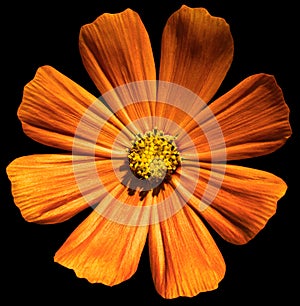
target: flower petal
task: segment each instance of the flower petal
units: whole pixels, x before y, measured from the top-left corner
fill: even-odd
[[[102,125],[105,133],[110,136],[107,141],[112,143],[114,136],[123,126],[113,117],[111,112],[97,99],[71,80],[50,66],[43,66],[37,70],[34,79],[27,84],[24,89],[23,99],[18,111],[18,116],[22,123],[23,129],[26,134],[33,139],[43,144],[70,151],[72,150],[74,140],[74,136],[77,132],[77,141],[80,137],[82,147],[87,147],[94,144],[97,140],[101,125]],[[84,121],[85,129],[77,130],[80,120]],[[101,147],[98,146],[95,150],[101,151]]]
[[[78,277],[85,278],[92,283],[101,283],[112,286],[122,282],[130,278],[136,271],[146,239],[148,231],[148,227],[138,227],[122,225],[104,218],[94,210],[74,231],[60,248],[55,255],[54,260],[60,264],[68,268],[73,269]]]
[[[167,220],[158,224],[150,226],[149,233],[149,247],[151,267],[155,285],[159,294],[166,298],[175,298],[179,296],[194,296],[201,292],[216,289],[224,276],[225,270],[225,264],[222,256],[213,239],[203,223],[189,207],[185,206],[182,210]]]
[[[120,13],[114,14],[104,13],[93,22],[82,27],[80,33],[79,44],[83,62],[88,72],[101,93],[103,94],[107,91],[124,84],[137,81],[146,80],[156,80],[155,66],[149,37],[145,28],[138,14],[130,9],[127,9]]]
[[[16,159],[9,164],[7,168],[7,173],[12,185],[12,193],[16,204],[19,208],[25,220],[30,222],[45,223],[56,223],[64,221],[70,218],[84,209],[99,202],[105,193],[105,190],[100,190],[98,181],[86,170],[92,162],[90,158],[81,156],[61,155],[46,155],[34,155],[21,157]],[[109,190],[116,186],[117,182],[111,182],[106,178],[111,175],[105,172],[106,165],[104,161],[100,160],[96,162],[101,170],[102,180],[105,181],[105,187]],[[85,178],[85,189],[80,188],[76,177],[74,173],[74,169],[77,171],[76,175]],[[77,168],[74,167],[76,162]],[[84,191],[84,196],[81,192]]]
[[[228,24],[221,18],[211,16],[204,8],[190,8],[184,5],[180,9],[171,16],[168,21],[163,32],[159,78],[161,80],[176,83],[191,90],[206,102],[208,102],[218,89],[226,74],[231,64],[233,57],[233,41]]]
[[[278,177],[270,173],[264,171],[238,166],[230,165],[226,165],[225,176],[220,164],[220,172],[211,173],[210,169],[210,165],[202,163],[201,178],[194,192],[194,196],[189,200],[189,205],[199,212],[218,233],[222,237],[229,242],[236,244],[244,244],[253,238],[260,230],[264,228],[268,220],[275,214],[277,206],[277,201],[285,194],[287,187],[284,181]],[[203,197],[204,191],[207,187],[206,185],[210,177],[213,177],[209,183],[209,187],[216,196],[213,201],[207,197]],[[184,181],[187,187],[189,184],[188,177]],[[219,187],[220,181],[223,184]],[[214,165],[215,170],[218,165]]]
[[[146,80],[156,80],[156,73],[153,55],[149,37],[147,32],[138,14],[129,8],[120,13],[112,14],[104,13],[93,22],[82,27],[80,32],[79,43],[80,51],[84,65],[90,76],[102,95],[108,91],[125,84],[135,82]],[[127,94],[125,86],[122,92],[123,97],[113,102],[107,101],[113,110],[120,109],[120,105],[123,99],[130,99],[130,95],[139,95],[139,93],[130,91]],[[137,113],[140,117],[151,116],[150,106],[144,103],[143,107],[137,107],[138,109],[132,111]],[[130,121],[127,114],[123,112],[122,120],[125,124]],[[148,89],[140,85],[136,87],[137,91],[147,91]],[[148,99],[150,101],[156,96],[150,93]],[[144,92],[140,94],[144,97]],[[117,103],[118,105],[110,105]]]
[[[264,74],[257,74],[247,78],[227,93],[210,104],[210,109],[214,114],[221,128],[226,145],[227,156],[227,160],[249,158],[267,154],[273,152],[284,144],[291,134],[291,128],[289,122],[289,109],[284,100],[283,95],[273,76]],[[202,127],[208,129],[212,121],[214,124],[214,120],[207,120]]]

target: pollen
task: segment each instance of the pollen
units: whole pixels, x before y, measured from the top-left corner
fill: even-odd
[[[163,180],[166,176],[170,176],[177,168],[181,164],[181,159],[175,143],[176,136],[166,135],[161,131],[155,128],[151,131],[147,132],[144,134],[137,134],[133,140],[131,149],[128,152],[129,167],[136,177],[141,179],[158,180]]]

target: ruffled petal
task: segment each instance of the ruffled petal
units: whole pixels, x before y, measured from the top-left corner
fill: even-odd
[[[122,12],[115,14],[104,13],[93,22],[85,25],[81,28],[79,40],[80,53],[84,64],[88,73],[102,95],[106,92],[125,84],[147,80],[156,80],[156,73],[153,55],[149,37],[147,32],[138,14],[130,9],[127,9]],[[135,88],[130,89],[125,86],[118,94],[120,98],[110,99],[106,101],[114,111],[120,110],[122,105],[130,103],[126,100],[136,100],[136,97],[148,95],[148,100],[152,101],[156,94],[144,84],[139,83]],[[151,115],[151,111],[150,107],[146,102],[142,105],[138,105],[130,111],[134,114],[138,114],[140,118]],[[125,111],[119,114],[119,116],[125,124],[130,121],[130,114]],[[146,93],[150,90],[150,94]]]
[[[16,159],[9,164],[7,168],[7,173],[11,182],[12,192],[15,203],[20,210],[25,220],[32,222],[48,224],[61,222],[66,220],[88,207],[99,203],[108,190],[115,188],[117,182],[108,179],[112,173],[106,171],[107,166],[105,161],[100,160],[94,161],[87,157],[82,156],[60,155],[34,155],[21,157]],[[106,190],[102,188],[95,176],[91,171],[85,171],[88,169],[93,169],[93,163],[101,170],[102,180],[105,184]],[[84,187],[79,185],[84,181],[85,183]]]
[[[231,64],[233,57],[233,41],[229,27],[225,20],[221,18],[211,16],[204,8],[190,8],[184,5],[170,17],[163,32],[159,78],[161,80],[178,84],[192,91],[207,103],[217,91],[227,72]]]
[[[209,126],[216,127],[215,120],[217,120],[223,135],[214,138],[214,142],[226,143],[227,160],[234,160],[254,157],[271,153],[283,145],[291,134],[291,128],[289,122],[289,109],[285,102],[281,89],[277,84],[273,76],[264,74],[258,74],[249,77],[240,83],[230,91],[212,103],[210,108],[215,117],[205,122],[204,113],[202,114],[203,118],[203,128],[210,130]],[[215,131],[211,131],[212,136]]]
[[[94,146],[93,150],[101,154],[103,142],[112,143],[115,136],[123,126],[112,114],[104,104],[77,84],[50,66],[43,66],[37,70],[35,77],[25,86],[23,96],[22,102],[18,110],[18,116],[22,123],[23,129],[26,134],[33,139],[43,144],[70,151],[72,151],[75,134],[82,148]],[[95,145],[102,127],[102,133],[109,137],[102,138],[100,147]],[[82,127],[78,129],[80,123]]]
[[[182,210],[167,220],[158,224],[150,226],[149,233],[149,247],[151,268],[156,289],[160,295],[166,298],[175,298],[181,296],[194,296],[201,292],[212,290],[217,288],[225,273],[225,264],[222,256],[213,239],[203,223],[189,207],[185,206]]]
[[[109,220],[103,217],[94,210],[73,232],[55,255],[54,260],[60,264],[75,271],[76,275],[81,278],[85,278],[92,283],[101,283],[111,286],[118,284],[130,278],[136,271],[146,239],[148,231],[148,227],[136,227],[123,225]]]
[[[199,212],[216,231],[222,237],[230,243],[238,244],[242,244],[246,243],[254,237],[263,229],[268,221],[276,212],[278,200],[285,195],[287,186],[282,179],[270,173],[263,171],[239,166],[229,165],[214,165],[214,172],[211,172],[210,165],[202,163],[201,176],[193,195],[189,200],[189,205]],[[183,194],[187,190],[190,182],[187,176],[183,181],[181,193]]]

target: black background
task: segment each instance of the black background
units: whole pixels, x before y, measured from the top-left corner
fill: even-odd
[[[299,253],[297,246],[299,240],[297,214],[299,203],[297,180],[294,174],[298,166],[297,155],[299,104],[299,25],[295,0],[279,2],[258,0],[246,1],[167,1],[161,0],[157,3],[150,1],[54,1],[46,2],[25,1],[17,4],[12,2],[1,8],[1,70],[2,74],[1,91],[4,95],[1,102],[1,173],[0,196],[1,264],[0,305],[11,305],[19,301],[30,305],[57,304],[66,303],[109,305],[121,303],[127,305],[252,305],[271,304],[282,300],[287,305],[297,303],[299,279]],[[205,6],[212,15],[223,17],[230,25],[235,44],[235,51],[233,63],[217,95],[224,93],[249,75],[262,72],[274,75],[283,92],[291,112],[290,117],[293,135],[282,148],[267,156],[238,162],[239,164],[269,171],[283,178],[288,184],[287,194],[279,201],[277,212],[258,235],[245,246],[233,246],[213,234],[227,264],[227,272],[218,289],[211,292],[202,293],[193,298],[163,299],[156,292],[152,282],[147,246],[142,255],[138,270],[130,280],[113,287],[89,283],[84,279],[78,279],[73,272],[53,262],[53,255],[72,231],[89,212],[85,211],[71,220],[58,225],[38,225],[25,222],[14,204],[10,191],[10,183],[5,172],[6,166],[16,157],[37,153],[50,153],[56,150],[35,142],[25,135],[16,116],[17,109],[21,101],[24,85],[32,79],[38,67],[46,64],[52,66],[97,96],[99,95],[83,67],[78,48],[78,35],[81,26],[92,21],[102,13],[116,13],[130,7],[139,13],[149,33],[157,66],[159,62],[161,33],[167,18],[183,4],[193,7]]]

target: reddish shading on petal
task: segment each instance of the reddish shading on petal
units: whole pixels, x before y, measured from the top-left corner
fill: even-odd
[[[231,64],[233,56],[233,41],[229,27],[225,20],[221,18],[211,16],[204,8],[190,8],[184,5],[180,9],[171,16],[167,22],[163,34],[159,78],[161,80],[178,84],[191,90],[207,103],[217,91],[227,72]]]
[[[85,129],[81,129],[81,135],[77,135],[77,141],[80,137],[82,148],[95,145],[94,140],[100,131],[101,124],[106,127],[104,133],[110,135],[109,142],[113,143],[113,138],[118,131],[123,128],[122,124],[117,120],[103,103],[71,80],[50,66],[44,66],[38,69],[34,79],[25,86],[22,102],[18,111],[18,116],[21,120],[24,132],[33,139],[43,144],[70,151],[72,150],[74,140],[74,136],[80,122],[84,116]],[[93,149],[101,156],[101,148],[96,146]]]
[[[156,80],[155,66],[150,41],[146,30],[138,14],[130,9],[124,11],[116,14],[110,14],[106,13],[100,16],[92,23],[85,25],[81,28],[79,40],[80,50],[85,67],[101,93],[103,94],[107,91],[124,84],[136,81],[147,80]]]
[[[273,152],[284,144],[291,134],[291,128],[289,122],[289,109],[284,100],[283,95],[273,76],[264,74],[259,74],[248,77],[230,91],[216,100],[209,106],[216,118],[221,128],[226,145],[227,156],[227,160],[249,158],[267,154]],[[204,123],[208,130],[211,123],[211,119]]]
[[[120,13],[114,14],[106,13],[100,16],[93,22],[82,27],[80,32],[79,43],[80,51],[83,62],[90,76],[102,95],[106,92],[125,84],[146,80],[156,80],[156,74],[155,65],[150,42],[148,34],[138,14],[130,9],[127,9]],[[141,85],[135,87],[138,92],[134,92],[125,87],[121,91],[121,97],[117,98],[113,101],[107,101],[114,111],[121,108],[124,99],[131,99],[131,95],[144,96],[146,91],[151,89]],[[144,103],[143,108],[138,108],[132,112],[139,114],[140,117],[149,116],[153,113],[148,104]],[[121,119],[124,124],[130,122],[130,114],[125,113],[119,114]],[[153,94],[149,92],[148,100],[153,100]]]

